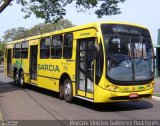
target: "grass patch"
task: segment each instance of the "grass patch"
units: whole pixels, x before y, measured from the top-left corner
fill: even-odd
[[[153,94],[153,96],[155,96],[160,97],[160,94]]]

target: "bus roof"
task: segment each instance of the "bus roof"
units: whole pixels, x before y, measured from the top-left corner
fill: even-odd
[[[83,25],[71,27],[71,28],[64,29],[51,32],[38,35],[29,37],[27,38],[22,39],[8,42],[7,45],[16,43],[24,41],[30,41],[28,40],[38,39],[49,36],[56,34],[60,34],[70,32],[84,29],[93,27],[97,29],[98,29],[101,24],[123,24],[130,25],[142,28],[147,29],[146,27],[142,26],[141,26],[137,24],[126,22],[119,22],[107,21],[104,21],[100,22],[95,22]]]

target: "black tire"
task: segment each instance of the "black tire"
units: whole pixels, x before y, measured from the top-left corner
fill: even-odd
[[[72,102],[73,98],[73,91],[72,84],[70,79],[66,79],[64,82],[63,86],[64,84],[63,89],[64,87],[64,98],[66,102]]]
[[[24,79],[24,75],[23,71],[21,71],[19,77],[19,83],[20,87],[24,88],[25,86]]]
[[[63,100],[64,98],[64,91],[63,86],[64,85],[60,84],[59,89],[59,99]]]
[[[14,84],[17,85],[18,85],[19,81],[18,82],[19,78],[18,73],[17,71],[14,71]]]

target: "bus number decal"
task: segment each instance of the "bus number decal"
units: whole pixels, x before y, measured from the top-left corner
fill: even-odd
[[[80,36],[89,36],[90,34],[90,32],[86,32],[88,33],[81,33]]]

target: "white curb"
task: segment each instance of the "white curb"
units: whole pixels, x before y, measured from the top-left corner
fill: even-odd
[[[3,115],[1,109],[0,111],[0,119],[1,121],[4,120]]]
[[[152,96],[153,99],[157,101],[160,101],[160,97],[154,96]]]

